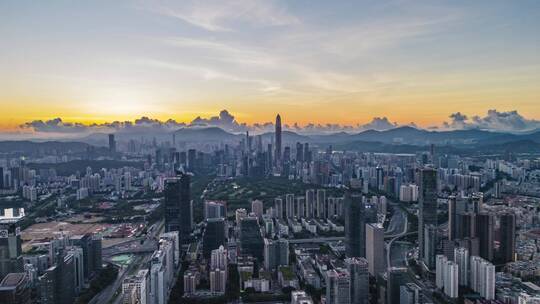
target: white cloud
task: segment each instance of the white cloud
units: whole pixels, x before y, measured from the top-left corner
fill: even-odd
[[[488,130],[517,132],[515,131],[526,131],[540,128],[540,121],[532,119],[528,119],[524,117],[515,110],[504,112],[500,112],[494,109],[490,109],[484,117],[478,116],[474,116],[471,118],[459,112],[451,114],[448,118],[451,118],[450,122],[444,122],[443,127],[450,129],[469,129],[476,128]]]

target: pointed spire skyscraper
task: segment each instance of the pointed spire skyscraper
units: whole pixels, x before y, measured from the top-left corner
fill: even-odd
[[[280,166],[281,168],[281,164],[282,154],[281,156],[282,135],[281,118],[279,114],[276,116],[275,129],[275,157],[274,155],[275,161],[275,166],[279,168]]]

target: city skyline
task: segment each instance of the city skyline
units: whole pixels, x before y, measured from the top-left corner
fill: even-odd
[[[104,8],[95,2],[81,3],[29,4],[8,1],[0,3],[0,30],[6,46],[0,49],[0,80],[4,85],[0,98],[4,110],[0,116],[0,130],[16,131],[24,122],[61,118],[65,122],[98,123],[131,120],[144,116],[188,122],[199,116],[208,117],[223,109],[233,112],[238,121],[250,124],[272,120],[268,113],[284,113],[286,123],[305,125],[311,123],[366,124],[374,117],[385,117],[401,125],[413,122],[422,127],[438,126],[453,113],[483,116],[490,108],[504,112],[516,110],[529,120],[540,119],[538,103],[540,73],[538,52],[540,41],[534,30],[539,27],[539,4],[533,1],[520,3],[497,2],[409,2],[405,1],[341,3],[268,1],[236,1],[224,3],[181,3],[114,2]]]

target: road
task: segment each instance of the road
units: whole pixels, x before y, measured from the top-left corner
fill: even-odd
[[[408,232],[408,219],[407,215],[400,205],[395,203],[391,203],[394,209],[394,214],[391,219],[389,226],[387,230],[387,234],[385,234],[385,238],[390,239],[386,245],[386,250],[387,258],[386,256],[387,263],[387,267],[393,267],[391,258],[392,254],[392,246],[395,241],[402,237],[416,233],[417,232]],[[403,256],[403,253],[400,253],[396,256]],[[400,230],[395,230],[400,228]]]
[[[394,203],[390,203],[394,209],[394,213],[392,217],[385,233],[385,238],[390,239],[400,235],[404,233],[408,226],[408,218],[406,213],[398,204]]]

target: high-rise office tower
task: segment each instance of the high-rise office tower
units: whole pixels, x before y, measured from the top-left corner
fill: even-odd
[[[226,224],[224,218],[212,218],[206,220],[206,227],[203,238],[203,257],[208,258],[213,250],[217,249],[221,246],[226,245]]]
[[[476,213],[472,212],[466,212],[457,214],[456,219],[457,217],[456,224],[456,236],[458,239],[471,238],[476,238]]]
[[[304,157],[303,144],[299,142],[297,142],[296,145],[296,161],[299,162],[303,162],[304,159],[302,158]]]
[[[365,231],[365,207],[361,194],[347,192],[345,198],[345,227],[346,249],[346,257],[365,257],[366,250]]]
[[[458,247],[454,249],[454,260],[457,265],[458,265],[459,269],[459,285],[462,286],[468,286],[469,270],[469,253],[468,249],[462,247]]]
[[[476,215],[476,234],[479,239],[479,243],[480,257],[481,257],[489,261],[493,261],[494,244],[493,240],[494,234],[494,218],[492,214],[486,213],[481,213]]]
[[[418,237],[420,246],[419,255],[422,261],[424,260],[425,254],[425,244],[424,239],[425,231],[425,227],[429,225],[437,226],[437,171],[432,168],[425,168],[420,170],[419,181],[420,179],[419,208]]]
[[[326,190],[324,189],[318,189],[316,195],[317,201],[316,205],[317,207],[316,213],[318,218],[326,218],[327,216],[326,203]]]
[[[109,134],[108,137],[109,151],[113,153],[116,152],[116,146],[115,135],[113,134]]]
[[[437,247],[438,235],[438,228],[433,225],[425,225],[423,242],[424,252],[423,262],[429,269],[433,269],[435,266],[435,260]]]
[[[40,294],[40,303],[49,304],[72,304],[75,298],[75,269],[73,256],[69,254],[64,254],[63,250],[60,250],[57,254],[56,263],[57,264],[47,269],[43,275],[39,278]]]
[[[309,148],[309,143],[305,143],[304,146],[304,162],[310,163],[312,159],[311,154],[311,152]]]
[[[349,258],[345,259],[345,264],[350,275],[350,296],[351,304],[367,304],[369,299],[369,284],[368,261],[363,258],[354,257],[356,258]]]
[[[263,261],[264,253],[264,243],[263,239],[261,235],[260,229],[257,218],[251,216],[247,216],[240,219],[240,231],[239,235],[240,251],[241,254],[249,254],[253,256],[259,260],[259,261]]]
[[[165,179],[165,189],[164,193],[165,199],[165,232],[175,231],[179,231],[181,243],[186,243],[189,239],[191,233],[192,227],[193,212],[190,191],[190,175],[183,173],[179,173],[176,177]]]
[[[20,232],[20,223],[24,216],[24,208],[0,208],[0,281],[9,273],[17,273],[24,272],[22,252],[21,244],[22,244]]]
[[[196,159],[197,151],[194,149],[189,149],[187,153],[187,168],[190,172],[194,172],[196,168]]]
[[[275,270],[280,266],[288,266],[289,262],[289,242],[285,239],[273,240],[264,238],[264,266],[266,270],[270,271]]]
[[[336,269],[328,270],[326,274],[326,304],[351,304],[350,291],[351,280],[349,272],[343,269]]]
[[[376,170],[376,175],[377,189],[379,190],[383,190],[384,186],[384,171],[382,167],[377,167]]]
[[[370,244],[366,248],[366,258],[368,262],[368,267],[370,275],[376,276],[385,271],[384,238],[384,228],[379,224],[373,223],[366,224],[366,244]]]
[[[393,267],[388,269],[387,286],[386,290],[387,294],[386,303],[400,303],[400,286],[404,285],[409,282],[407,282],[407,268],[403,267]]]
[[[88,233],[81,235],[73,235],[69,238],[72,245],[82,248],[83,254],[83,260],[84,278],[87,279],[91,277],[92,273],[96,273],[100,271],[102,264],[102,258],[101,237],[98,235],[94,235]]]
[[[500,239],[499,256],[499,261],[502,263],[506,263],[514,261],[515,251],[515,242],[516,226],[516,222],[515,215],[510,213],[501,214],[500,218],[499,241]]]
[[[275,164],[276,168],[281,166],[282,154],[281,155],[282,147],[282,133],[281,118],[279,114],[276,116],[275,127],[275,151],[274,156],[275,160]]]

